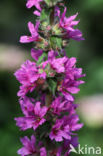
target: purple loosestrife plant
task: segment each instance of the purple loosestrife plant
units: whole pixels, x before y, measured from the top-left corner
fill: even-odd
[[[70,144],[77,148],[78,142],[77,131],[84,125],[79,122],[79,118],[76,113],[76,109],[78,105],[74,103],[75,101],[74,94],[77,94],[80,90],[79,85],[85,82],[79,79],[85,76],[85,74],[82,74],[82,69],[76,67],[76,57],[68,58],[64,49],[71,39],[78,41],[84,40],[81,31],[75,28],[80,21],[75,20],[78,14],[68,17],[66,17],[66,8],[62,0],[27,0],[26,4],[27,8],[36,7],[34,8],[38,9],[33,12],[38,16],[35,26],[30,21],[28,24],[29,31],[31,35],[25,36],[20,36],[20,43],[29,43],[33,41],[34,45],[31,50],[31,54],[33,61],[28,60],[22,64],[20,69],[17,70],[14,74],[16,78],[20,83],[20,88],[18,92],[20,106],[23,113],[22,117],[15,117],[16,124],[20,129],[20,130],[24,131],[28,129],[32,129],[32,132],[30,140],[26,135],[24,138],[21,138],[22,148],[18,150],[18,154],[22,156],[30,156],[28,155],[37,156],[68,156],[70,153]]]

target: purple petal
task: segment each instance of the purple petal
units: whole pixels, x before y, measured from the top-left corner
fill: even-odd
[[[35,41],[35,38],[34,38],[30,36],[21,36],[20,39],[20,43],[29,43]]]
[[[43,148],[40,148],[40,156],[47,156],[47,153],[45,147],[41,147]]]
[[[34,15],[40,16],[42,14],[40,12],[36,10],[36,11],[33,12]]]
[[[25,156],[31,154],[31,152],[26,148],[24,147],[20,149],[16,152],[20,155],[23,156]]]
[[[31,50],[31,55],[34,59],[35,60],[37,61],[40,56],[42,55],[43,51],[41,50],[37,50],[33,48]]]
[[[40,105],[42,104],[39,102],[38,101],[35,105],[35,110],[34,108],[35,112],[35,115],[39,115],[41,110]]]
[[[75,87],[69,87],[71,88],[67,88],[67,89],[70,93],[75,94],[79,92],[81,90],[79,88]]]
[[[28,28],[31,34],[31,35],[35,33],[35,29],[34,25],[30,22],[28,22]]]

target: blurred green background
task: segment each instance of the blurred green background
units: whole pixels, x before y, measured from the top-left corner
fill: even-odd
[[[80,17],[80,21],[79,28],[81,29],[86,40],[81,42],[71,41],[71,42],[66,49],[69,57],[73,56],[78,58],[78,66],[82,67],[85,74],[86,72],[86,78],[83,79],[87,82],[81,86],[81,92],[75,97],[77,98],[76,102],[81,104],[78,110],[82,123],[84,123],[84,127],[80,130],[79,135],[79,139],[81,146],[85,146],[85,145],[97,147],[99,146],[103,149],[103,0],[66,0],[68,8],[68,15],[74,14],[77,12],[79,12],[78,20]],[[19,116],[20,112],[18,101],[16,94],[18,90],[19,84],[13,75],[14,71],[28,58],[30,57],[30,50],[31,44],[27,45],[21,45],[19,42],[19,37],[24,34],[28,34],[27,23],[30,19],[33,23],[35,21],[35,17],[32,13],[34,9],[28,10],[26,9],[25,4],[26,0],[0,0],[0,156],[16,156],[17,149],[21,147],[20,140],[19,142],[19,137],[25,135],[30,132],[23,133],[19,131],[15,124],[14,117]],[[72,153],[71,153],[71,155],[77,155]]]

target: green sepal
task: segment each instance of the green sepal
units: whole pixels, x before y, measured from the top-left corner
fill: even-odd
[[[48,23],[49,18],[49,14],[50,14],[48,9],[43,9],[41,13],[40,20],[41,21],[46,21]]]
[[[62,39],[57,37],[51,37],[51,45],[53,48],[57,48],[61,49],[62,47]]]
[[[45,53],[43,53],[39,58],[37,62],[37,66],[38,65],[42,63],[44,58],[47,58],[47,54]]]
[[[51,1],[52,0],[45,0],[46,4],[49,6]]]

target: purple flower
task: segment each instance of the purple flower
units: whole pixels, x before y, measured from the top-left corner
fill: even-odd
[[[26,6],[28,9],[34,7],[36,8],[33,14],[38,16],[38,19],[35,25],[28,21],[28,27],[30,34],[29,36],[20,36],[20,43],[28,43],[35,42],[34,46],[31,50],[31,55],[34,60],[34,63],[28,60],[22,64],[20,68],[14,74],[16,78],[20,83],[20,87],[19,91],[17,95],[20,97],[19,101],[23,116],[15,118],[16,124],[22,131],[29,129],[33,129],[35,136],[33,134],[30,139],[26,136],[20,140],[24,146],[18,150],[18,154],[22,156],[32,156],[36,155],[41,156],[53,155],[58,156],[68,156],[71,151],[71,145],[76,148],[78,145],[78,140],[76,132],[84,125],[79,122],[79,118],[76,112],[77,105],[74,102],[74,98],[73,94],[77,94],[79,91],[79,85],[85,82],[81,80],[78,80],[86,75],[82,73],[82,68],[76,68],[76,57],[68,58],[64,49],[68,43],[70,39],[79,41],[84,39],[80,30],[75,28],[78,24],[80,20],[76,20],[78,13],[70,17],[66,17],[66,13],[67,9],[62,1],[63,0],[56,0],[55,2],[51,0],[26,0]],[[62,14],[60,8],[65,8]],[[52,141],[48,143],[48,139]],[[46,13],[50,10],[49,14]],[[35,141],[37,137],[37,142]],[[46,146],[45,148],[44,143]]]
[[[60,58],[54,59],[50,62],[52,67],[56,70],[57,73],[61,73],[65,72],[65,66],[64,65],[68,59],[67,57],[64,57]]]
[[[70,101],[74,101],[74,97],[70,94],[75,94],[79,92],[81,90],[77,87],[79,87],[79,85],[84,83],[85,82],[81,80],[77,80],[80,78],[85,76],[85,74],[82,74],[82,69],[80,68],[76,68],[76,60],[75,58],[71,58],[67,60],[64,66],[65,66],[65,76],[63,80],[59,83],[58,87],[58,91],[62,92],[62,93],[65,97],[66,99]]]
[[[52,102],[51,107],[53,109],[52,113],[53,111],[53,114],[60,115],[60,113],[67,112],[69,111],[70,114],[71,112],[71,114],[75,112],[75,105],[74,105],[69,101],[65,99],[61,96],[58,97]]]
[[[20,139],[23,145],[24,146],[20,149],[19,149],[17,153],[22,156],[25,156],[37,153],[36,147],[35,146],[36,140],[33,134],[31,137],[31,139],[29,139],[26,135],[25,137]]]
[[[32,13],[35,15],[40,16],[42,14],[37,10]]]
[[[40,156],[47,156],[47,152],[45,148],[46,147],[42,147],[41,149],[40,147]]]
[[[55,124],[52,128],[52,130],[50,134],[49,135],[50,139],[52,140],[54,139],[58,142],[63,141],[63,137],[64,138],[68,140],[71,140],[71,135],[73,135],[73,131],[74,132],[80,129],[81,127],[82,129],[83,124],[78,123],[79,119],[78,115],[74,114],[69,115],[65,116],[61,119],[58,119]]]
[[[40,21],[37,21],[35,27],[34,26],[31,22],[28,22],[28,27],[31,34],[31,36],[21,36],[20,38],[20,42],[23,43],[27,43],[34,42],[39,40],[38,28],[39,28]]]
[[[34,6],[39,10],[41,11],[40,2],[44,1],[42,0],[27,0],[26,7],[29,8],[30,8]]]
[[[60,18],[60,23],[59,24],[60,26],[63,30],[63,38],[67,39],[71,39],[79,41],[81,40],[85,40],[84,39],[82,36],[82,34],[80,30],[76,29],[74,29],[74,25],[75,27],[79,22],[80,21],[75,21],[76,16],[77,18],[78,13],[74,15],[67,18],[65,15],[66,13],[67,8],[65,7],[63,14],[60,16],[60,12],[58,10],[58,15]]]
[[[44,72],[40,74],[36,65],[37,64],[28,60],[23,64],[22,64],[20,69],[16,71],[14,75],[15,75],[17,79],[22,85],[21,87],[20,85],[20,91],[18,92],[18,96],[23,96],[28,92],[30,91],[31,92],[34,90],[37,85],[37,80],[41,80],[42,82],[43,83],[44,83],[46,76],[46,74]]]
[[[76,40],[79,41],[84,40],[83,36],[82,38],[82,32],[80,30],[76,29],[75,30],[70,32],[71,31],[67,31],[67,35],[66,33],[65,38],[70,39]]]
[[[43,51],[44,50],[37,50],[33,48],[31,49],[31,53],[32,59],[33,57],[36,62],[41,55],[42,55]]]
[[[49,135],[50,139],[53,140],[54,139],[58,142],[64,141],[63,140],[63,138],[68,139],[70,139],[71,138],[69,134],[69,129],[70,131],[69,125],[67,125],[63,126],[63,122],[65,122],[61,119],[57,120],[55,124],[52,128],[52,130],[50,134]]]
[[[72,133],[73,132],[77,131],[83,127],[83,124],[82,123],[78,123],[79,119],[79,116],[76,114],[70,114],[72,115],[65,116],[61,119],[64,121],[64,125],[69,125],[70,131],[71,135]]]
[[[47,68],[47,67],[51,68],[48,70],[49,72],[51,70],[56,72],[57,73],[64,73],[65,72],[65,68],[64,64],[67,62],[68,58],[67,57],[57,58],[53,57],[53,56],[50,52],[49,55],[49,59],[46,61],[42,63],[42,67],[44,70],[45,72],[45,68],[47,72]]]
[[[21,108],[22,111],[25,116],[28,117],[34,112],[34,106],[35,100],[33,98],[29,98],[25,96],[24,98],[19,100],[19,101]]]
[[[36,66],[36,63],[32,62],[28,60],[23,64],[22,64],[20,69],[16,71],[14,75],[15,75],[17,79],[21,84],[25,84],[35,82],[38,78],[38,72],[37,74],[38,70]]]
[[[47,120],[43,117],[46,115],[48,108],[46,106],[40,107],[40,102],[36,102],[35,105],[28,99],[30,98],[25,97],[24,100],[20,100],[20,103],[22,111],[25,116],[23,117],[21,117],[15,118],[16,122],[16,124],[19,128],[20,127],[21,130],[25,130],[31,128],[35,129],[34,130],[36,129],[46,121]]]
[[[56,56],[58,56],[58,52],[56,51],[52,50],[48,52],[48,59],[51,60],[55,59]]]
[[[60,88],[59,89],[60,93],[61,91],[62,93],[65,97],[66,99],[70,101],[74,101],[74,97],[70,94],[75,94],[79,92],[80,89],[78,88],[79,84],[78,82],[67,79],[64,79]]]
[[[76,80],[80,78],[85,76],[85,74],[82,74],[82,68],[77,68],[76,65],[76,58],[72,57],[73,58],[69,58],[65,65],[66,73],[66,77],[72,80]],[[82,80],[82,82],[83,82],[83,81]]]
[[[18,96],[25,96],[28,92],[32,92],[39,84],[39,86],[45,83],[46,77],[53,77],[57,74],[64,74],[64,79],[60,84],[58,87],[58,91],[61,91],[62,93],[68,100],[73,101],[74,99],[72,95],[70,94],[74,94],[78,92],[79,90],[78,86],[83,83],[85,82],[80,80],[78,82],[77,79],[82,77],[85,75],[82,75],[82,69],[80,68],[76,68],[75,66],[75,62],[76,62],[75,58],[68,59],[66,56],[62,58],[57,58],[53,57],[54,52],[51,51],[49,54],[49,59],[38,66],[37,66],[35,62],[32,62],[28,60],[22,65],[21,64],[21,68],[15,72],[15,75],[18,81],[22,84],[18,93]],[[32,49],[31,54],[34,59],[37,60],[40,55],[42,54],[42,50],[36,50]]]
[[[39,144],[37,147],[36,143],[36,139],[34,135],[32,135],[30,140],[26,135],[25,137],[20,139],[23,145],[24,146],[20,149],[19,149],[17,153],[22,156],[35,155],[35,154],[38,155],[39,154],[41,156],[47,156],[47,153],[45,147],[41,147],[40,149]]]

